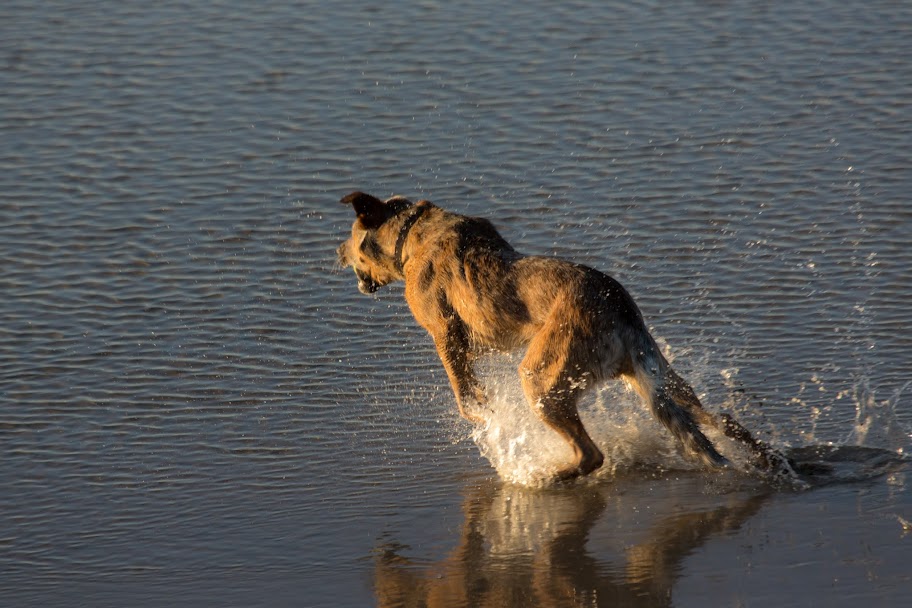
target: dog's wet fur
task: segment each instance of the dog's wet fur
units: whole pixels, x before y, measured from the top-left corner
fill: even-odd
[[[405,297],[416,320],[429,332],[450,380],[461,415],[473,423],[484,422],[479,410],[486,405],[486,392],[473,371],[473,360],[485,352],[527,349],[518,370],[522,386],[531,409],[573,447],[574,460],[555,474],[560,481],[591,473],[603,464],[603,456],[578,417],[577,403],[583,391],[611,378],[625,380],[650,408],[654,415],[691,453],[710,467],[724,467],[729,464],[699,427],[713,427],[748,446],[755,466],[762,469],[777,469],[789,466],[782,458],[728,415],[717,416],[704,409],[693,390],[671,367],[647,329],[641,314],[629,293],[613,278],[589,267],[553,258],[523,255],[514,250],[488,220],[451,213],[425,200],[414,204],[401,196],[384,201],[363,192],[354,192],[341,199],[357,213],[350,236],[338,249],[339,265],[354,268],[359,290],[367,295],[394,281],[405,280]]]

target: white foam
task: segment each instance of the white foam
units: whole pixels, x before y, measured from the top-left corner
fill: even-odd
[[[545,425],[527,405],[517,371],[519,356],[494,356],[481,362],[477,371],[488,389],[489,407],[485,414],[486,422],[473,430],[472,439],[504,481],[531,486],[546,484],[553,480],[555,472],[572,461],[572,450],[558,434]],[[618,382],[612,382],[591,392],[580,404],[580,414],[588,432],[605,456],[605,463],[594,477],[606,477],[633,468],[696,469],[700,466],[682,455],[673,439],[645,409],[638,397]]]

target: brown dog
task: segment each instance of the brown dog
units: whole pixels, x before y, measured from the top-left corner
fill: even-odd
[[[339,264],[353,267],[361,293],[370,294],[395,280],[405,280],[405,297],[416,320],[430,333],[448,375],[462,416],[475,423],[483,421],[473,409],[486,403],[485,391],[473,372],[473,359],[485,351],[528,348],[518,370],[523,389],[531,409],[573,447],[574,462],[556,473],[560,480],[588,474],[602,465],[603,455],[589,436],[578,415],[577,402],[584,390],[606,380],[621,378],[630,384],[669,431],[705,463],[718,468],[729,463],[698,428],[700,424],[714,427],[749,446],[757,466],[768,469],[780,458],[729,416],[716,417],[703,409],[692,388],[673,371],[649,332],[631,296],[616,280],[592,268],[552,258],[519,255],[487,220],[450,213],[425,200],[415,204],[399,196],[385,201],[356,191],[341,200],[353,206],[357,215],[350,238],[338,248]]]

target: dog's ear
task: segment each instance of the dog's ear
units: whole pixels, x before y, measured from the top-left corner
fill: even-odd
[[[390,211],[384,202],[368,194],[356,191],[342,198],[340,202],[343,204],[350,204],[353,206],[357,216],[366,229],[376,229],[391,216]]]
[[[413,206],[413,203],[405,197],[400,195],[396,195],[386,201],[386,205],[390,210],[392,215],[400,212]]]

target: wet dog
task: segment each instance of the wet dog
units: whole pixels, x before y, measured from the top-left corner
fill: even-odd
[[[486,392],[473,371],[473,360],[485,352],[527,349],[518,370],[527,401],[536,414],[571,445],[575,460],[555,474],[560,480],[589,474],[603,464],[603,456],[583,426],[576,405],[583,391],[606,380],[623,379],[636,391],[657,418],[692,454],[713,468],[729,464],[699,427],[714,427],[748,446],[755,465],[766,470],[777,464],[777,455],[728,415],[716,416],[704,409],[692,388],[673,370],[648,331],[641,314],[629,293],[615,279],[592,268],[553,258],[521,255],[505,240],[488,220],[455,214],[424,200],[414,204],[401,196],[382,201],[359,191],[344,197],[341,202],[353,206],[356,216],[350,237],[337,249],[339,264],[353,267],[361,293],[369,294],[394,281],[405,280],[405,297],[416,320],[429,332],[449,378],[461,415],[476,424],[483,421],[478,409],[486,403]]]

